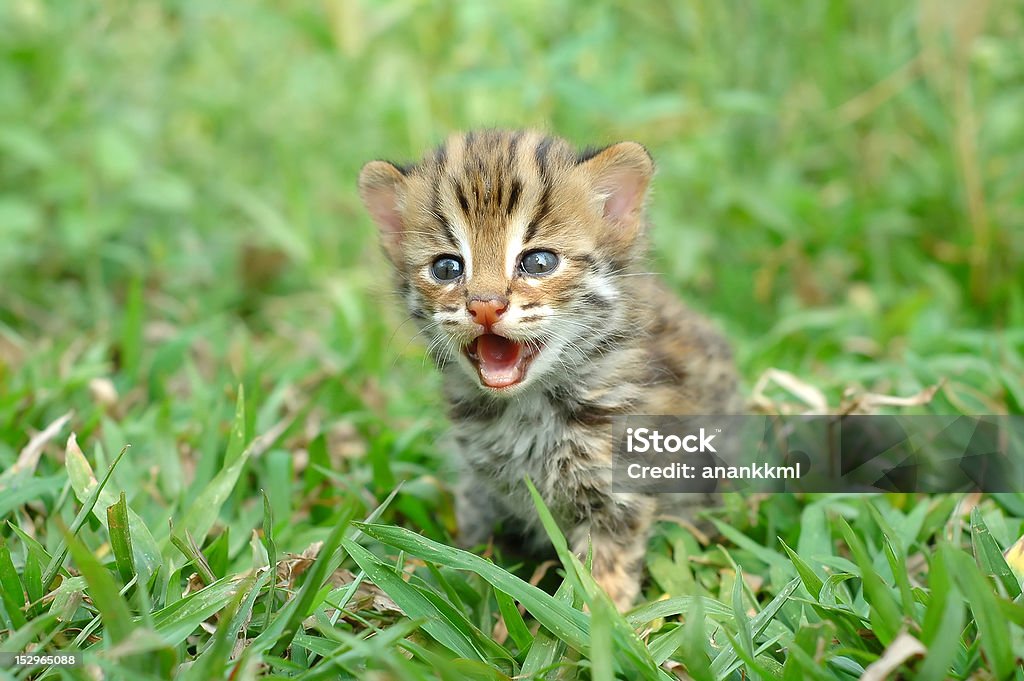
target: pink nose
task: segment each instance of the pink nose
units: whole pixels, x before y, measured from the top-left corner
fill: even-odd
[[[468,302],[467,307],[470,314],[477,323],[489,330],[492,325],[496,323],[502,314],[506,311],[508,304],[507,299],[500,297],[493,297],[484,299],[476,298]]]

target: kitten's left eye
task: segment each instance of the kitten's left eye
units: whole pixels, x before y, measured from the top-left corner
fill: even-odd
[[[535,250],[524,254],[520,262],[520,268],[524,273],[532,275],[542,275],[547,274],[554,270],[558,263],[558,257],[554,252],[543,250]]]

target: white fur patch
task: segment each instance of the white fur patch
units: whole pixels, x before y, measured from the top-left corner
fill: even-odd
[[[463,260],[465,270],[464,275],[465,280],[469,281],[472,276],[473,265],[470,248],[469,233],[469,227],[461,217],[449,213],[450,222],[459,250],[459,253]]]
[[[528,225],[528,221],[522,217],[517,218],[513,218],[509,228],[505,256],[505,269],[506,275],[509,280],[513,279],[515,276],[520,254],[524,245],[523,241]]]

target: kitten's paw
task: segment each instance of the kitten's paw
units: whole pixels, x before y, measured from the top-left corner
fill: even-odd
[[[632,608],[636,600],[639,590],[639,582],[634,576],[627,574],[623,569],[616,569],[612,571],[594,575],[595,581],[609,597],[619,611],[624,612]]]
[[[458,533],[456,537],[456,542],[459,547],[468,550],[486,544],[490,541],[492,534],[492,528],[484,523],[464,522],[459,518]]]
[[[456,493],[456,519],[458,527],[457,543],[460,547],[468,549],[479,545],[488,543],[500,515],[496,512],[497,506],[493,503],[488,504],[488,499],[481,486],[470,481],[463,481]]]

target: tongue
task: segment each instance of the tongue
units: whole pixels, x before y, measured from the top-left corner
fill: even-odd
[[[477,339],[476,353],[481,377],[484,383],[491,387],[504,387],[518,382],[521,378],[521,372],[520,362],[523,346],[516,342],[494,334],[484,334]]]

